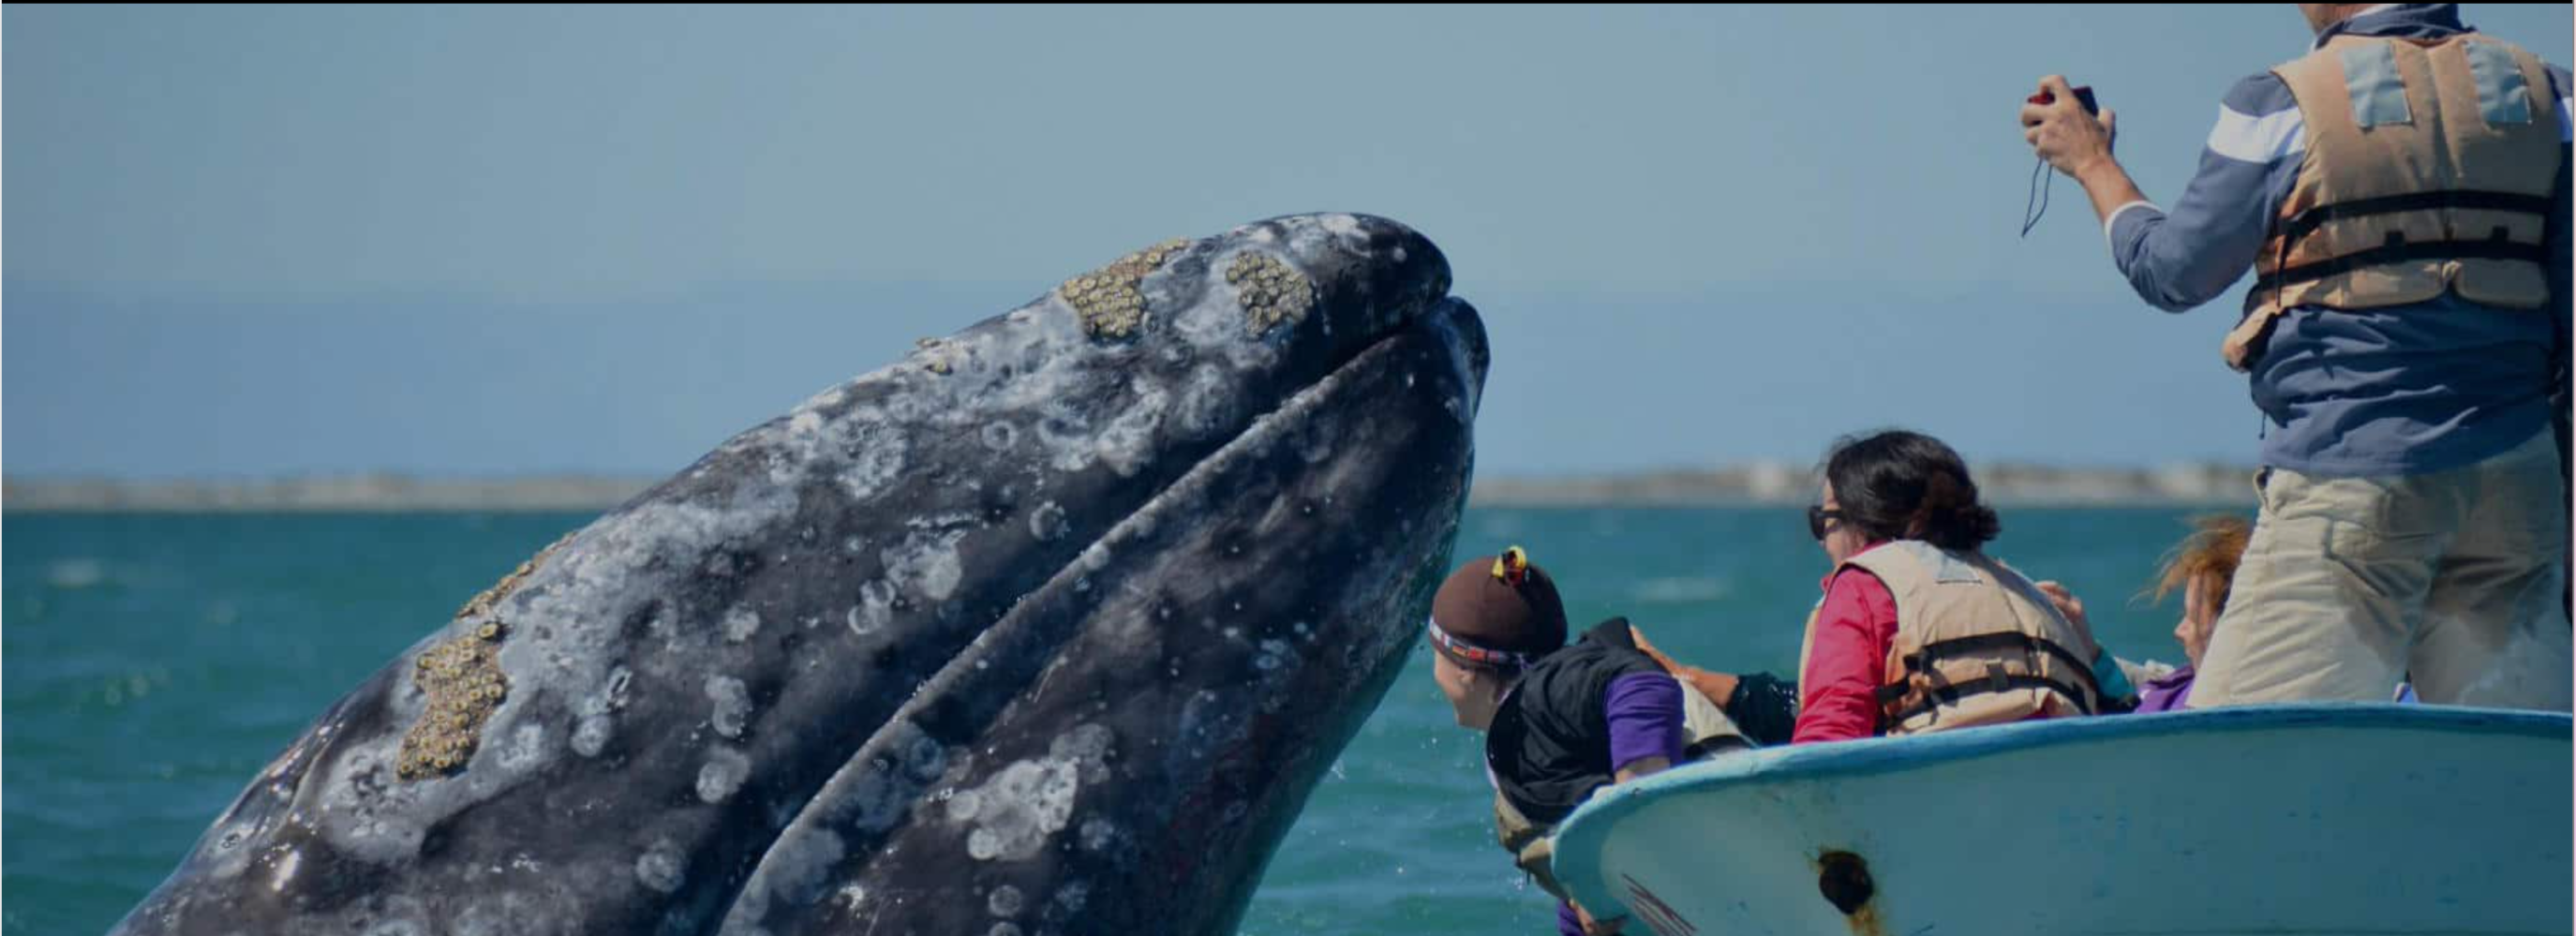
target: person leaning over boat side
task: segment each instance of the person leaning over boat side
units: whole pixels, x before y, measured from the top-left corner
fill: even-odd
[[[1981,504],[1965,463],[1947,444],[1918,433],[1893,430],[1840,440],[1827,457],[1820,504],[1810,509],[1811,529],[1834,566],[1801,643],[1801,701],[1792,743],[1910,734],[2038,718],[2091,714],[2101,710],[2093,662],[2102,655],[2089,634],[2061,615],[2028,579],[1981,551],[2001,530],[1995,511]]]
[[[2569,551],[2565,471],[2570,305],[2569,72],[2463,24],[2454,5],[2300,4],[2317,38],[2306,55],[2240,81],[2227,93],[2192,180],[2170,213],[2150,203],[2113,156],[2114,114],[2087,115],[2063,77],[2050,75],[2018,117],[2037,155],[2084,186],[2102,222],[2114,264],[2147,303],[2179,313],[2222,295],[2251,267],[2259,277],[2221,351],[2226,364],[2245,373],[2266,422],[2252,541],[2189,698],[2190,707],[2310,700],[2378,701],[2407,672],[2427,702],[2567,710],[2576,697],[2565,581]]]
[[[1520,867],[1560,900],[1559,931],[1570,936],[1618,932],[1619,920],[1594,921],[1570,900],[1550,871],[1552,828],[1600,787],[1655,773],[1700,753],[1742,743],[1715,708],[1635,648],[1624,617],[1602,622],[1569,647],[1564,609],[1554,581],[1517,546],[1468,561],[1447,578],[1435,596],[1427,635],[1434,650],[1434,679],[1463,727],[1485,732],[1487,776],[1496,790],[1494,809],[1500,842]]]

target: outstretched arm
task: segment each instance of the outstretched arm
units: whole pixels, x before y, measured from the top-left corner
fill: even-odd
[[[2272,220],[2304,161],[2305,131],[2294,97],[2277,77],[2267,73],[2240,81],[2225,97],[2193,178],[2170,213],[2150,202],[2112,155],[2116,122],[2109,109],[2098,120],[2082,111],[2061,76],[2044,78],[2041,88],[2056,96],[2053,103],[2026,105],[2019,111],[2026,138],[2040,157],[2084,186],[2102,224],[2114,263],[2142,300],[2167,311],[2182,312],[2222,295],[2248,271],[2263,248]]]

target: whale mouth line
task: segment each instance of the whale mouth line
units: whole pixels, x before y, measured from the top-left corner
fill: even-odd
[[[873,761],[899,752],[886,749],[913,734],[901,725],[919,725],[961,687],[990,680],[1031,647],[1058,648],[1082,637],[1080,618],[1053,619],[1044,603],[1095,600],[1102,591],[1082,584],[1115,554],[1172,527],[1174,513],[1187,510],[1193,499],[1213,497],[1221,475],[1248,460],[1274,456],[1284,446],[1294,448],[1316,420],[1356,408],[1394,403],[1354,395],[1372,368],[1443,367],[1452,363],[1465,368],[1461,419],[1471,421],[1482,378],[1481,344],[1455,321],[1475,319],[1473,307],[1445,296],[1432,299],[1421,314],[1411,315],[1247,423],[1222,445],[1195,460],[1166,484],[1105,527],[1073,555],[1011,601],[1011,611],[979,628],[880,722],[882,726],[843,757],[843,768],[794,808],[799,816],[834,817],[841,809],[830,802],[829,790]],[[1040,691],[1054,667],[1040,663],[1025,674],[1027,695]],[[802,820],[781,827],[757,850],[765,856],[776,851]],[[1305,458],[1308,470],[1329,469],[1327,462],[1298,451],[1288,457]],[[1000,708],[981,716],[987,722],[1007,717]],[[1406,355],[1429,350],[1428,360],[1406,360]],[[825,818],[828,826],[847,817]]]

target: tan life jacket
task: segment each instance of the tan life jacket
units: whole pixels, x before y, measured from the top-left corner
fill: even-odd
[[[1553,826],[1531,821],[1498,790],[1493,803],[1499,844],[1514,856],[1514,863],[1554,897],[1571,902],[1571,896],[1552,873]],[[1746,749],[1753,746],[1721,708],[1677,674],[1674,678],[1681,691],[1684,726],[1683,762],[1705,759],[1732,750]]]
[[[1897,609],[1898,627],[1882,669],[1877,726],[1882,734],[1894,736],[2018,721],[2034,716],[2056,717],[2095,714],[2100,705],[2090,663],[2099,650],[2090,636],[2067,621],[2027,579],[2001,563],[1975,552],[1947,552],[1922,541],[1903,540],[1886,542],[1846,561],[1842,569],[1859,569],[1876,576],[1889,589]],[[1805,682],[1818,616],[1811,613],[1802,644],[1799,673]]]
[[[2538,310],[2549,300],[2544,233],[2564,135],[2543,62],[2526,50],[2477,33],[2435,40],[2337,36],[2306,57],[2273,68],[2297,101],[2306,140],[2302,166],[2255,263],[2258,279],[2245,300],[2246,317],[2225,338],[2222,355],[2232,369],[2249,370],[2267,342],[2276,316],[2301,305],[2353,310],[2423,303],[2449,292],[2484,306]]]

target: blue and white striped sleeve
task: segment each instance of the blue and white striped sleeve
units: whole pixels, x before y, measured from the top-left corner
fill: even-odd
[[[2114,263],[2143,300],[2169,312],[2183,312],[2220,296],[2248,271],[2264,243],[2270,221],[2295,181],[2305,150],[2303,119],[2285,83],[2268,72],[2240,81],[2225,97],[2193,178],[2170,213],[2148,202],[2132,202],[2114,210],[2104,224]]]

